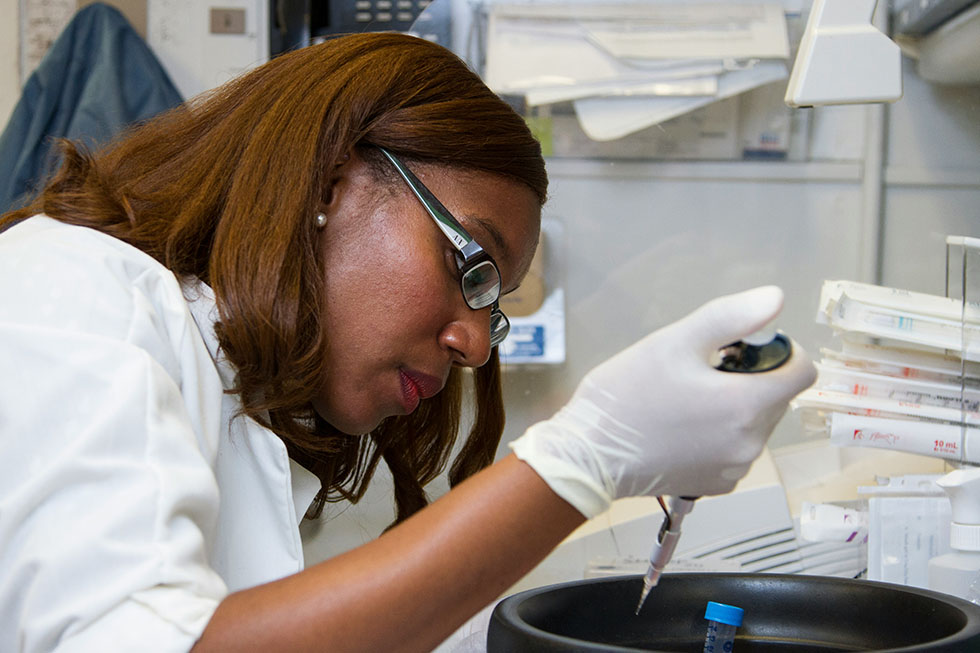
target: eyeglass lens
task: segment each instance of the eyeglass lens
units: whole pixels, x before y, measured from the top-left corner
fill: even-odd
[[[500,279],[499,272],[492,262],[484,261],[466,271],[462,279],[462,287],[464,296],[469,307],[475,310],[481,309],[491,305],[499,299]]]
[[[499,345],[507,336],[511,327],[508,319],[495,305],[491,313],[490,336],[491,347]]]
[[[464,296],[469,307],[475,311],[492,305],[490,331],[490,340],[491,346],[496,346],[505,339],[509,332],[510,325],[509,321],[499,308],[497,302],[499,298],[500,282],[499,272],[491,261],[483,261],[464,273],[461,283]]]

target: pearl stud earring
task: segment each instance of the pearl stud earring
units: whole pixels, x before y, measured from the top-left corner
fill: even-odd
[[[322,228],[326,226],[327,222],[327,217],[324,213],[320,212],[316,214],[315,219],[316,225],[318,228]]]

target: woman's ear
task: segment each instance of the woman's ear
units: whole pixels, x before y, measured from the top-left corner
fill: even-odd
[[[338,187],[349,174],[350,162],[351,157],[349,153],[345,153],[335,165],[329,176],[328,182],[324,198],[317,208],[318,213],[328,214],[336,200]]]

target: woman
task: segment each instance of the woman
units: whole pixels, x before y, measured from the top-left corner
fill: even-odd
[[[520,119],[450,53],[426,41],[393,34],[349,36],[279,57],[193,105],[152,121],[93,156],[66,145],[64,166],[32,205],[3,219],[0,240],[0,363],[6,371],[0,393],[0,650],[429,650],[528,571],[581,522],[623,495],[726,493],[745,472],[792,396],[812,381],[813,367],[800,350],[783,369],[751,377],[717,372],[707,362],[711,352],[772,320],[781,307],[782,293],[769,287],[717,300],[596,368],[564,409],[511,444],[516,452],[491,466],[503,423],[495,345],[508,329],[496,299],[517,287],[533,257],[547,184],[541,152]],[[359,499],[380,458],[393,470],[398,523],[375,541],[303,571],[297,525],[307,508],[315,515],[324,501]],[[423,486],[444,468],[458,427],[462,368],[473,368],[477,423],[450,470],[454,490],[426,508]]]

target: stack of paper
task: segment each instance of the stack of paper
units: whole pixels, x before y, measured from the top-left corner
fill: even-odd
[[[842,338],[841,351],[821,350],[817,383],[795,399],[793,406],[802,410],[806,428],[830,434],[832,442],[843,445],[872,446],[980,463],[980,365],[976,355],[980,350],[980,321],[976,307],[949,298],[847,281],[826,281],[823,287],[817,321],[832,326]]]
[[[486,49],[486,82],[500,94],[523,94],[530,106],[572,101],[583,130],[596,141],[612,140],[683,114],[710,103],[786,77],[789,46],[784,9],[781,2],[740,2],[638,1],[613,4],[587,0],[559,2],[553,1],[490,5]]]

